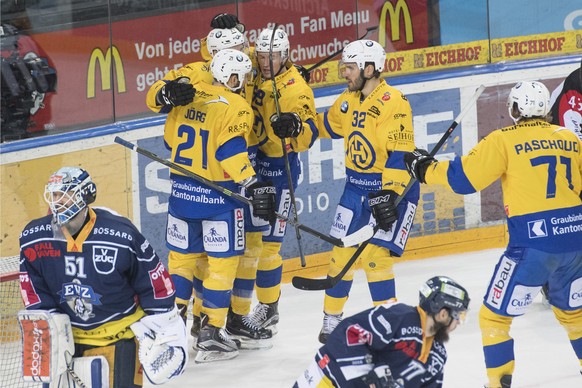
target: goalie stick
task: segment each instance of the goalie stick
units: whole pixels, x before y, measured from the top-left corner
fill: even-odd
[[[293,220],[295,224],[294,227],[296,234],[296,238],[298,246],[300,261],[302,267],[306,267],[306,262],[303,250],[300,230],[297,226],[299,222],[297,211],[296,201],[292,179],[290,164],[287,151],[287,146],[286,139],[280,139],[285,165],[289,193],[293,206],[292,212]],[[277,118],[280,118],[280,106],[278,98],[278,91],[276,83],[276,77],[274,73],[273,56],[273,46],[275,34],[279,24],[275,24],[270,40],[269,55],[269,65],[273,91],[273,96],[275,104]],[[280,63],[280,67],[285,64]]]
[[[360,244],[360,245],[339,273],[335,276],[322,279],[298,277],[298,276],[292,278],[292,283],[294,287],[303,290],[323,290],[332,288],[341,280],[355,262],[371,240],[371,238]],[[447,129],[439,141],[430,152],[431,157],[435,155],[446,141],[468,111],[477,100],[486,87],[482,84],[476,91],[464,108],[454,120],[450,127]],[[416,181],[413,177],[409,182],[401,195],[399,195],[395,202],[395,207],[399,204],[411,188]],[[374,235],[379,228],[375,225]]]
[[[160,157],[154,153],[116,136],[114,140],[117,143],[133,151],[143,155],[166,166],[194,179],[227,196],[235,199],[247,205],[251,205],[251,200],[239,194],[221,186],[205,178],[194,173],[175,163]],[[371,238],[374,232],[372,227],[368,225],[351,234],[341,238],[337,238],[324,234],[305,225],[297,223],[298,228],[335,246],[344,247],[355,246]],[[295,222],[280,214],[276,213],[277,217],[295,226]]]
[[[343,52],[343,46],[342,49],[338,50],[315,64],[305,71],[310,72],[321,66],[332,59]],[[361,40],[366,38],[370,33],[378,29],[378,28],[377,24],[376,26],[371,26],[367,28],[365,34],[358,38],[357,40]]]

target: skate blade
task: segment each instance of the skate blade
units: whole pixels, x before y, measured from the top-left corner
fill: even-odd
[[[268,326],[265,328],[271,330],[273,336],[277,334],[278,333],[278,329],[277,324],[272,324],[274,325]]]
[[[239,349],[244,350],[256,350],[269,349],[273,347],[272,339],[262,339],[256,340],[241,336],[235,336],[231,335],[232,338],[240,341]]]
[[[199,364],[200,363],[207,363],[212,362],[232,359],[238,356],[239,354],[238,350],[230,352],[211,351],[205,350],[199,348],[195,358],[195,363]]]

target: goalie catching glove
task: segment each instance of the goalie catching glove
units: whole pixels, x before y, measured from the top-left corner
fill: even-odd
[[[415,149],[415,151],[406,153],[404,155],[404,162],[408,171],[411,176],[417,180],[422,183],[426,183],[425,178],[426,171],[429,166],[437,160],[432,156],[425,150],[421,149]]]
[[[185,106],[193,102],[196,91],[192,84],[189,83],[189,78],[185,77],[181,77],[177,79],[167,82],[158,92],[156,99],[157,105],[172,106]]]
[[[381,190],[374,193],[370,193],[368,203],[371,208],[372,213],[380,229],[387,231],[391,229],[392,224],[398,219],[398,212],[395,203],[396,199],[398,196],[393,190]]]
[[[279,115],[273,114],[270,119],[273,130],[276,136],[282,139],[290,137],[296,138],[301,133],[303,129],[302,125],[302,121],[300,117],[297,113],[291,112],[281,112]]]
[[[165,313],[149,315],[134,323],[130,326],[139,342],[139,359],[143,367],[144,374],[152,384],[163,384],[175,377],[183,373],[188,360],[188,343],[185,325],[176,306],[174,309]]]

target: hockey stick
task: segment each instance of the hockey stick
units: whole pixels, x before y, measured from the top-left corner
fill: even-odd
[[[341,49],[329,55],[325,58],[315,64],[308,69],[305,70],[308,72],[310,72],[314,70],[332,59],[343,52],[343,46],[342,49]],[[366,28],[366,33],[357,39],[357,40],[361,40],[366,38],[370,33],[378,29],[378,26],[373,26]]]
[[[291,169],[286,147],[287,147],[286,141],[283,137],[280,141],[281,143],[287,177],[287,181],[289,188],[290,199],[291,199],[293,206],[293,221],[297,224],[299,223],[297,211],[296,201],[291,173]],[[270,42],[269,53],[269,65],[276,111],[277,118],[280,118],[280,107],[278,97],[278,91],[274,72],[273,57],[273,46],[276,30],[279,25],[275,24]],[[306,263],[301,240],[300,228],[295,227],[296,236],[299,252],[300,262],[302,267],[306,267]],[[280,66],[284,66],[283,65],[280,58]]]
[[[342,269],[336,276],[320,279],[297,277],[292,277],[292,283],[294,287],[303,290],[323,290],[332,288],[339,282],[352,266],[372,239],[362,242],[357,249]],[[439,141],[430,152],[431,157],[435,155],[446,141],[468,111],[477,100],[486,87],[482,84],[476,91],[464,108],[454,120],[450,127],[447,129]],[[412,178],[401,195],[399,195],[395,202],[395,207],[399,204],[417,180]],[[377,225],[374,230],[374,233],[379,229]]]
[[[115,142],[164,165],[198,181],[219,192],[227,196],[235,199],[245,204],[250,205],[252,204],[251,200],[239,194],[221,186],[207,179],[192,172],[177,164],[163,158],[151,152],[121,138],[116,135]],[[297,224],[298,228],[335,246],[342,247],[354,246],[372,237],[374,232],[372,227],[365,227],[349,235],[342,238],[337,238],[326,235],[302,224]],[[293,225],[293,221],[282,215],[276,213],[277,217]]]

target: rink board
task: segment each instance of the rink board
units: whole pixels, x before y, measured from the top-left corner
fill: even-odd
[[[43,188],[48,176],[62,165],[77,165],[89,170],[98,187],[97,205],[109,207],[135,222],[164,259],[167,253],[164,241],[167,204],[170,186],[168,168],[115,144],[113,138],[118,135],[164,157],[170,156],[162,142],[163,116],[80,131],[74,133],[27,140],[3,146],[0,175],[2,191],[0,207],[2,241],[0,257],[18,253],[18,235],[29,220],[46,214],[47,206],[42,197]],[[436,157],[442,159],[465,153],[493,129],[508,125],[505,101],[510,88],[520,79],[542,80],[551,90],[579,64],[579,58],[564,57],[511,64],[496,64],[433,74],[389,78],[388,82],[400,89],[407,95],[413,109],[415,140],[418,147],[431,149],[480,85],[488,87]],[[443,188],[423,186],[406,259],[457,251],[503,246],[505,242],[503,206],[501,200],[500,185],[496,183],[484,192],[464,197],[446,192]],[[310,150],[301,154],[303,175],[296,193],[300,222],[324,233],[328,233],[345,179],[342,143],[325,139],[316,142]],[[303,247],[311,265],[325,261],[331,245],[302,232]],[[315,90],[317,108],[321,111],[330,106],[345,87],[335,86]],[[297,244],[292,230],[287,236],[282,252],[285,259],[296,258]],[[294,263],[286,262],[286,270],[293,271]]]

